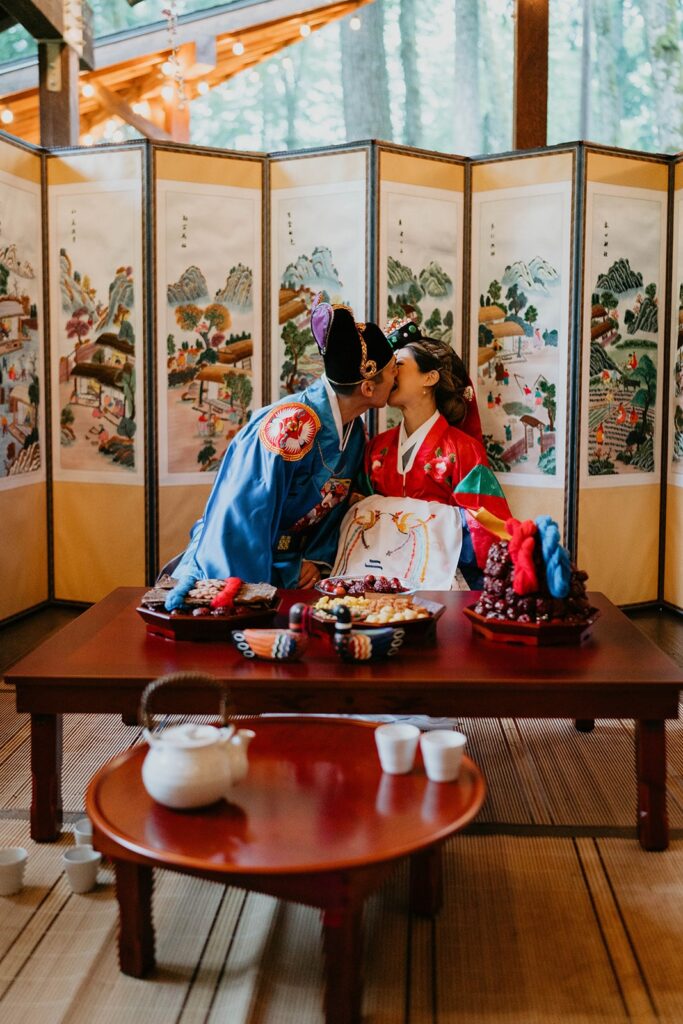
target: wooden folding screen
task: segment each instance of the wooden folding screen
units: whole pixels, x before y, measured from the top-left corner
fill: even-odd
[[[156,383],[154,395],[156,411],[154,456],[157,461],[158,501],[156,508],[158,566],[185,548],[190,527],[202,512],[217,466],[231,440],[252,411],[264,404],[263,341],[263,233],[264,159],[185,147],[153,146],[152,172],[154,192],[154,328]]]
[[[2,581],[0,587],[0,621],[46,601],[48,596],[49,562],[48,557],[46,455],[44,337],[42,175],[43,159],[36,149],[4,138],[0,142],[0,523],[2,527]]]
[[[580,369],[580,447],[578,481],[578,562],[590,571],[590,585],[623,605],[651,601],[658,598],[663,400],[667,284],[666,272],[669,160],[587,146],[585,157],[585,210],[581,264],[583,301]]]
[[[673,172],[673,228],[671,246],[672,254],[669,397],[666,419],[665,436],[668,443],[666,448],[665,541],[663,576],[663,598],[670,604],[683,610],[683,157],[675,161]]]
[[[477,394],[489,460],[507,494],[513,515],[522,520],[549,513],[566,533],[570,482],[569,473],[573,426],[569,400],[573,279],[572,254],[576,148],[474,161],[471,170],[470,324],[469,331],[471,376],[477,383]]]
[[[374,235],[374,273],[377,321],[382,326],[409,307],[425,333],[453,345],[459,354],[463,355],[464,205],[466,161],[460,158],[379,144],[373,193],[377,225]],[[398,418],[389,408],[380,418],[380,426],[393,424]]]
[[[658,600],[683,608],[683,329],[683,160],[574,144],[548,150],[471,160],[378,143],[358,143],[323,151],[265,156],[147,143],[48,153],[2,138],[0,149],[0,514],[11,540],[3,554],[0,621],[48,599],[94,602],[117,585],[149,583],[160,566],[184,547],[191,524],[201,512],[222,454],[253,409],[305,386],[322,368],[309,327],[311,302],[318,292],[381,324],[408,304],[431,335],[447,338],[465,358],[476,386],[489,457],[519,518],[551,513],[590,578],[590,585],[623,605]]]
[[[54,153],[47,156],[48,240],[47,254],[50,295],[50,334],[54,567],[54,598],[63,600],[93,602],[117,586],[144,583],[146,563],[145,438],[145,335],[147,291],[145,280],[145,221],[148,198],[144,189],[144,146],[136,145],[118,148]]]

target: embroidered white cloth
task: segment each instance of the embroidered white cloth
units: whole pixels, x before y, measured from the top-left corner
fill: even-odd
[[[439,503],[410,498],[372,495],[351,506],[342,522],[336,561],[331,575],[363,576],[369,574],[403,578],[419,589],[451,590],[462,546],[462,523],[458,508]]]

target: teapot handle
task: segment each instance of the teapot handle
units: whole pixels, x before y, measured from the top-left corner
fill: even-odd
[[[150,697],[164,686],[180,686],[211,687],[220,691],[220,701],[219,708],[222,725],[228,726],[228,711],[227,706],[231,699],[230,692],[227,686],[211,675],[197,672],[177,672],[160,677],[147,684],[141,696],[138,716],[141,725],[151,733],[155,727],[147,706]]]

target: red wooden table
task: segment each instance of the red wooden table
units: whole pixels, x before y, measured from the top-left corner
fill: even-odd
[[[241,723],[256,730],[249,752],[250,774],[230,791],[228,799],[206,808],[179,812],[155,804],[142,785],[141,768],[147,745],[131,749],[105,765],[91,781],[85,806],[92,822],[95,847],[114,861],[119,912],[119,959],[122,972],[139,978],[155,965],[152,907],[153,867],[161,867],[322,908],[326,970],[325,1007],[327,1024],[349,1024],[360,1019],[362,996],[362,912],[364,899],[379,887],[400,858],[410,856],[411,906],[416,912],[433,914],[441,904],[440,844],[473,818],[483,802],[485,786],[478,768],[466,757],[457,782],[437,783],[427,780],[419,758],[412,773],[401,776],[383,775],[375,749],[374,728],[367,723],[336,719],[258,718]]]
[[[7,682],[16,687],[17,711],[31,713],[33,793],[30,824],[33,838],[48,841],[58,837],[61,818],[61,714],[70,712],[117,713],[135,722],[142,690],[151,679],[177,671],[207,671],[229,686],[237,712],[252,714],[267,712],[336,713],[411,713],[479,717],[565,717],[575,719],[621,718],[634,720],[638,802],[636,822],[640,841],[646,850],[667,847],[665,719],[678,716],[678,694],[683,682],[683,672],[603,595],[592,593],[590,599],[602,612],[589,639],[580,646],[536,648],[495,644],[475,635],[461,609],[474,600],[470,592],[427,593],[429,598],[447,605],[438,622],[436,644],[405,646],[390,660],[349,665],[340,661],[326,638],[312,641],[302,662],[280,663],[244,659],[229,642],[176,642],[149,635],[135,609],[144,589],[120,587],[13,666],[6,674]],[[166,692],[162,711],[187,713],[215,712],[215,695],[190,687]],[[317,594],[292,591],[284,594],[285,609],[296,599],[312,601]]]

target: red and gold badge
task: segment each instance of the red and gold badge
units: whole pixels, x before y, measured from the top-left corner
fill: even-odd
[[[320,428],[320,420],[314,411],[304,404],[291,402],[276,406],[263,421],[259,431],[260,440],[271,451],[279,455],[288,461],[298,461],[310,451],[317,433]]]

